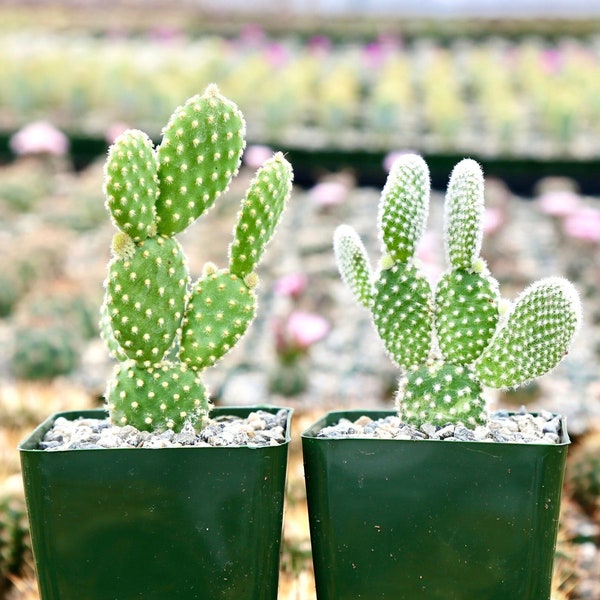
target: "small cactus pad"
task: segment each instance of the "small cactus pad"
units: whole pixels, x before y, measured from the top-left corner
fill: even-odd
[[[232,242],[229,249],[231,271],[243,277],[254,270],[274,232],[291,192],[293,175],[291,166],[281,153],[277,153],[260,168],[250,185],[242,204]]]
[[[416,246],[424,232],[429,209],[430,183],[428,166],[419,155],[407,154],[399,157],[393,165],[382,193],[379,210],[379,227],[384,254],[389,254],[395,262],[405,262],[414,255]]]
[[[481,168],[477,162],[471,159],[464,159],[455,166],[451,175],[445,199],[445,244],[448,263],[455,269],[470,269],[480,253],[482,241],[482,221],[484,209],[484,180]]]
[[[256,295],[239,277],[225,270],[206,273],[194,286],[184,319],[180,354],[181,360],[194,369],[203,369],[214,364],[235,346],[244,334],[254,318],[256,309]]]
[[[244,148],[245,122],[237,106],[219,93],[217,86],[213,84],[208,87],[203,95],[197,95],[175,110],[163,132],[163,140],[158,148],[159,168],[158,176],[160,194],[156,204],[158,232],[170,236],[182,231],[213,205],[217,197],[228,188],[232,178],[238,171],[242,152]]]
[[[576,291],[570,281],[557,277],[551,277],[539,281],[527,288],[518,298],[505,324],[501,328],[475,364],[476,373],[484,384],[492,387],[505,388],[521,385],[552,370],[561,360],[568,351],[572,339],[579,325],[581,313],[580,302]]]
[[[112,422],[119,426],[130,425],[140,430],[161,431],[169,429],[179,433],[185,423],[189,422],[197,429],[201,429],[210,409],[210,405],[207,392],[198,373],[179,363],[162,362],[150,367],[138,367],[132,360],[116,365],[112,379],[109,383],[106,396]]]
[[[144,132],[137,130],[127,130],[118,137],[110,148],[104,168],[104,190],[106,198],[106,204],[115,225],[123,232],[129,235],[135,243],[147,238],[151,231],[155,216],[154,208],[158,192],[158,180],[157,176],[158,164],[152,141]]]
[[[496,330],[499,316],[498,306],[499,300],[498,287],[494,279],[462,270],[453,270],[443,275],[438,283],[435,298],[435,327],[441,352],[444,358],[449,362],[462,365],[470,364],[481,354]]]
[[[425,361],[431,349],[432,331],[431,288],[426,278],[411,264],[397,263],[389,269],[382,271],[379,278],[375,283],[375,290],[372,308],[374,322],[380,337],[383,341],[387,351],[394,362],[400,366],[408,369]]]
[[[371,308],[373,293],[372,275],[366,250],[359,236],[353,228],[348,225],[339,225],[334,234],[334,249],[337,265],[342,279],[351,291],[358,302],[366,308]]]
[[[482,394],[482,389],[473,372],[467,367],[440,362],[435,362],[410,370],[404,383],[402,396],[398,400],[398,412],[403,422],[419,427],[426,423],[442,426],[448,423],[463,423],[467,428],[485,424],[487,417],[486,406]]]
[[[173,343],[183,317],[189,274],[183,251],[176,240],[158,236],[139,243],[132,258],[114,257],[109,264],[106,285],[107,301],[110,307],[109,318],[114,337],[128,357],[142,364],[160,362]]]

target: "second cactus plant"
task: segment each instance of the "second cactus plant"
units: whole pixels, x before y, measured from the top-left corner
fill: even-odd
[[[180,430],[187,421],[200,430],[208,417],[211,404],[200,372],[214,364],[238,343],[255,316],[258,278],[255,269],[275,229],[292,189],[292,168],[281,153],[277,153],[258,170],[245,195],[229,249],[229,263],[224,269],[207,263],[198,279],[192,282],[186,257],[176,237],[211,207],[237,173],[245,143],[245,121],[236,105],[221,95],[215,85],[210,85],[202,95],[194,96],[174,112],[164,130],[162,140],[156,149],[148,136],[139,130],[127,130],[111,145],[105,167],[106,204],[118,232],[114,235],[101,320],[101,332],[113,356],[119,360],[107,389],[106,400],[112,422],[118,425],[132,425],[141,430]]]
[[[488,421],[488,411],[483,395],[483,387],[513,388],[549,372],[567,354],[572,339],[579,326],[581,310],[578,295],[572,284],[563,278],[551,277],[536,282],[523,292],[511,306],[501,299],[498,285],[480,255],[484,204],[484,180],[481,168],[475,160],[465,159],[456,165],[451,175],[445,199],[444,238],[447,267],[434,289],[420,269],[416,255],[417,245],[425,229],[429,206],[430,184],[428,166],[420,156],[408,154],[399,157],[393,165],[381,197],[378,219],[382,255],[378,271],[373,270],[361,239],[353,228],[343,224],[335,231],[334,246],[339,272],[358,302],[369,310],[378,333],[390,357],[403,371],[397,398],[398,412],[403,421],[411,425],[461,423],[470,429]]]

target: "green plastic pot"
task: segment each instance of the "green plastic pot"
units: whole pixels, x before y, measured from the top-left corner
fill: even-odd
[[[104,411],[85,411],[58,413],[45,420],[19,447],[41,600],[178,600],[207,599],[238,600],[276,600],[277,596],[285,482],[292,410],[288,409],[287,440],[283,445],[260,448],[234,447],[138,449],[94,449],[48,452],[37,449],[39,442],[58,416],[74,419],[78,417],[105,418]],[[244,417],[258,408],[274,413],[281,409],[273,407],[215,408],[212,416],[228,414]]]
[[[467,442],[316,438],[318,431],[344,417],[354,421],[364,413],[375,420],[395,413],[384,411],[342,411],[330,413],[302,433],[302,440],[311,538],[318,600],[549,600],[563,476],[569,441],[564,421],[562,442],[556,445]]]

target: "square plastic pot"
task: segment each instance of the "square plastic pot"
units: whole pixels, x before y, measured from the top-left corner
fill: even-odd
[[[569,440],[562,422],[563,437],[559,445],[468,442],[317,438],[319,430],[344,418],[355,420],[364,414],[374,419],[395,414],[387,411],[339,411],[330,413],[302,433],[302,440],[311,538],[318,600],[484,600],[549,600],[563,477]]]
[[[284,494],[292,410],[288,411],[286,442],[282,445],[257,448],[236,447],[93,449],[46,452],[38,449],[39,442],[58,416],[74,419],[78,417],[105,418],[104,411],[78,411],[53,414],[19,445],[39,588],[42,600],[134,600],[183,600],[202,599],[243,600],[277,600]],[[274,407],[214,408],[212,415],[236,415],[242,417],[259,408],[274,413],[281,409]]]

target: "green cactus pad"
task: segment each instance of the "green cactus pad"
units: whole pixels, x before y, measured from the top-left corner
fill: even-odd
[[[203,277],[194,285],[185,316],[182,330],[180,359],[194,369],[203,369],[214,364],[237,344],[253,320],[256,312],[256,295],[238,276],[225,270],[209,273]]]
[[[132,360],[116,365],[106,393],[106,398],[112,422],[119,426],[130,425],[140,430],[161,431],[169,429],[179,432],[185,423],[189,422],[198,430],[202,428],[210,410],[210,404],[206,389],[197,372],[179,363],[162,362],[150,367],[138,367]]]
[[[486,406],[481,387],[474,374],[468,367],[438,362],[411,369],[406,378],[402,391],[402,397],[398,399],[398,407],[399,415],[403,422],[420,428],[425,422],[441,426],[450,423],[463,423],[467,428],[485,424],[487,417]]]
[[[483,351],[496,330],[499,316],[498,306],[499,300],[498,284],[492,278],[462,270],[454,270],[444,274],[438,283],[435,298],[435,326],[441,353],[448,362],[463,365],[472,363]]]
[[[337,265],[342,278],[353,294],[356,300],[366,308],[370,308],[373,298],[373,290],[372,275],[366,250],[359,236],[353,228],[347,225],[339,225],[334,234],[334,249]]]
[[[173,343],[183,317],[189,276],[186,259],[177,240],[158,236],[139,243],[133,256],[127,260],[115,256],[109,264],[106,285],[107,302],[110,306],[109,318],[114,337],[127,356],[141,364],[151,364],[161,361]]]
[[[382,193],[379,209],[379,228],[384,254],[389,254],[395,262],[405,262],[414,255],[416,246],[424,232],[429,209],[430,183],[428,166],[419,155],[408,154],[400,156],[393,165]]]
[[[237,173],[244,145],[245,123],[241,113],[235,104],[221,95],[216,85],[210,85],[202,96],[197,95],[175,110],[163,132],[163,140],[158,148],[159,168],[159,186],[160,194],[156,204],[158,232],[170,236],[182,231],[213,205],[217,197],[227,189],[233,176]]]
[[[445,243],[447,259],[450,265],[456,269],[470,269],[480,253],[483,233],[482,226],[482,221],[484,209],[484,178],[481,168],[477,162],[471,159],[464,159],[455,166],[451,175],[445,199]]]
[[[579,325],[581,312],[579,298],[572,284],[563,278],[551,277],[539,281],[527,288],[517,299],[513,308],[504,324],[475,364],[476,372],[483,384],[499,388],[506,388],[521,385],[552,370],[567,353],[572,339]]]
[[[230,271],[242,277],[252,272],[261,258],[267,244],[273,235],[287,201],[291,193],[293,176],[291,166],[281,153],[277,153],[262,166],[251,183],[241,206],[233,241],[229,247]]]
[[[106,205],[111,215],[114,224],[123,232],[129,235],[134,242],[146,239],[150,234],[155,217],[154,207],[158,193],[158,180],[157,176],[158,164],[152,141],[144,132],[137,130],[127,130],[118,137],[110,148],[104,168],[104,191],[106,198]]]
[[[401,367],[410,368],[426,360],[431,349],[432,329],[431,289],[427,279],[411,264],[398,263],[389,269],[382,271],[375,285],[375,290],[372,308],[373,318],[378,332],[392,360]]]

